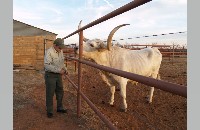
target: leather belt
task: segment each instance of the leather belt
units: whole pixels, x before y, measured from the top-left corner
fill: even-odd
[[[47,71],[44,72],[48,74],[53,74],[60,75],[60,73],[56,73]]]

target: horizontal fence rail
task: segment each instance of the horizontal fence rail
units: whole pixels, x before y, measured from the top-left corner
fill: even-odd
[[[67,58],[75,60],[87,65],[91,66],[95,68],[103,70],[125,78],[142,83],[146,85],[152,86],[159,89],[175,94],[183,97],[187,97],[187,87],[185,86],[180,85],[172,83],[170,83],[165,81],[159,80],[152,78],[139,75],[124,71],[108,67],[101,65],[96,64],[88,61],[82,60],[76,59],[78,58],[67,57]]]

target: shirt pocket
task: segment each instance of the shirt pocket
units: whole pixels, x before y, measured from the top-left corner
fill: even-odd
[[[66,62],[65,61],[65,58],[63,56],[62,58],[62,63]]]
[[[59,58],[58,57],[54,57],[52,58],[53,62],[54,63],[59,63]]]

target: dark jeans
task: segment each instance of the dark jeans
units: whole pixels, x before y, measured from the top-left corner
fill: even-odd
[[[59,74],[49,72],[45,72],[45,76],[46,92],[46,104],[47,112],[49,113],[53,113],[53,101],[54,91],[56,95],[57,105],[57,109],[62,109],[63,107],[62,101],[64,92],[63,89],[62,76]]]

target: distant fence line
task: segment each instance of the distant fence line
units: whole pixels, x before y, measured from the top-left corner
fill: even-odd
[[[187,50],[184,46],[182,47],[178,46],[173,44],[174,45],[160,45],[156,44],[152,45],[146,45],[142,44],[144,45],[138,44],[130,44],[132,45],[127,45],[121,46],[124,48],[134,50],[138,50],[149,47],[149,46],[152,47],[157,47],[160,51],[163,57],[167,57],[169,61],[171,61],[173,63],[175,62],[175,58],[187,58]]]
[[[182,47],[177,47],[177,45],[161,45],[155,44],[151,45],[139,44],[130,44],[132,45],[128,45],[120,46],[127,49],[136,50],[138,50],[149,47],[157,47],[159,49],[163,56],[164,57],[168,58],[169,61],[173,63],[175,58],[186,58],[187,56],[187,50],[184,46]],[[76,46],[76,44],[70,44],[72,45],[67,45],[67,49],[64,50],[64,54],[67,56],[72,57],[76,57],[76,55],[74,51],[74,49]],[[75,69],[76,67],[76,61],[73,61],[75,65]],[[69,62],[72,60],[68,60],[67,62],[66,60],[66,66],[68,61]],[[76,72],[76,69],[75,70]]]
[[[138,36],[130,38],[122,38],[118,40],[114,39],[112,40],[112,44],[115,45],[125,48],[141,48],[143,46],[152,46],[162,48],[168,47],[172,49],[174,46],[174,49],[187,49],[187,31],[183,32],[167,33],[166,33],[150,35]],[[70,46],[78,45],[78,43],[67,44],[68,48]],[[186,34],[185,36],[177,35],[175,34]],[[104,40],[102,41],[105,43],[108,41]],[[128,41],[128,40],[132,39],[134,41]],[[152,37],[151,39],[147,39],[147,38]],[[166,36],[171,36],[169,37],[164,37]],[[123,41],[124,39],[124,42],[120,42]],[[158,37],[161,36],[163,37]]]
[[[150,37],[154,37],[168,35],[181,34],[188,32],[186,31],[182,32],[178,32],[172,33],[168,33],[156,34],[150,35],[138,36],[126,38],[120,38],[119,40],[133,39],[136,38],[143,38],[147,37],[145,38]],[[114,38],[112,41],[116,41]],[[106,42],[105,40],[104,42]]]

